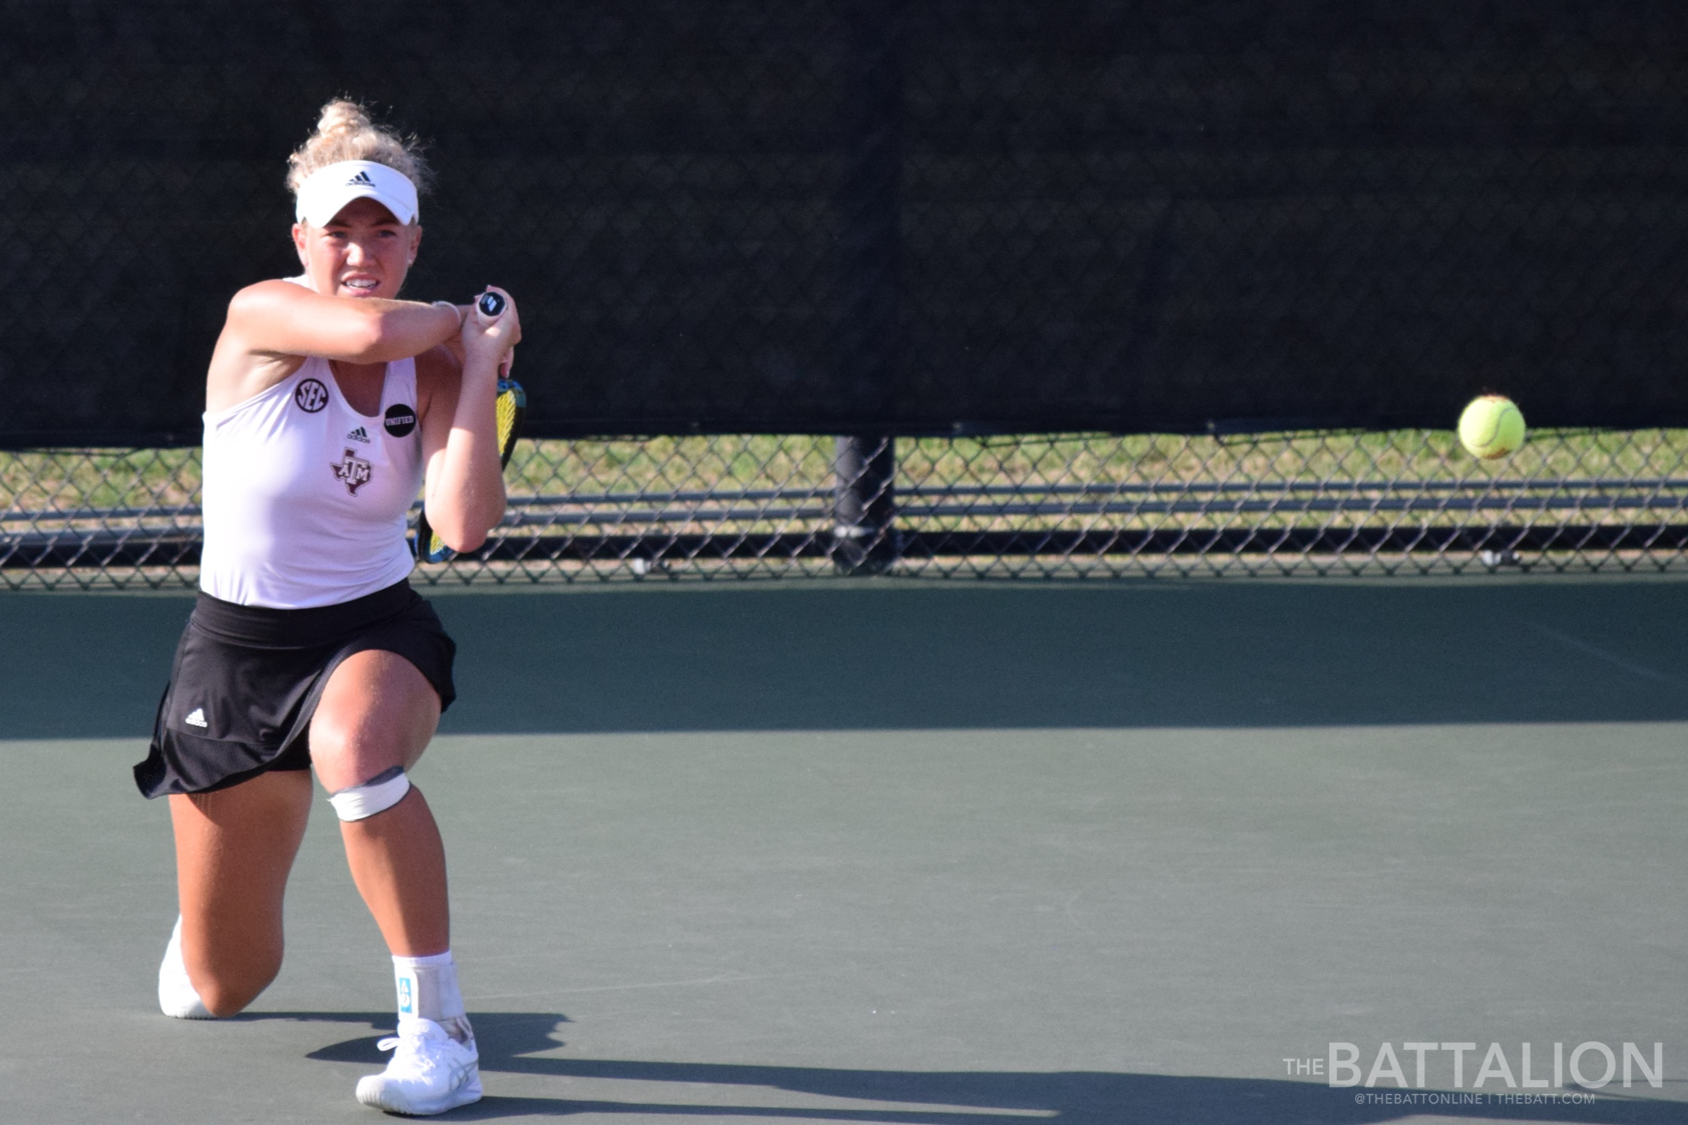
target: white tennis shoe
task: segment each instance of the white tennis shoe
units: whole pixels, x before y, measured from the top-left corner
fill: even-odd
[[[465,1044],[455,1041],[440,1024],[427,1018],[401,1018],[397,1035],[380,1040],[379,1050],[397,1049],[384,1072],[359,1079],[355,1097],[362,1104],[396,1114],[414,1116],[433,1115],[480,1100],[483,1093],[478,1071],[478,1056],[472,1036]]]
[[[174,1018],[193,1019],[216,1019],[204,1005],[189,979],[181,950],[181,936],[182,920],[179,914],[160,967],[158,981],[158,1000],[163,1013]]]

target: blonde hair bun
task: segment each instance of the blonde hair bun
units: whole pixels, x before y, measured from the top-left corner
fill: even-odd
[[[420,193],[426,189],[432,174],[420,151],[420,143],[415,139],[375,125],[364,106],[350,99],[336,98],[323,105],[315,131],[289,158],[288,189],[296,195],[301,184],[314,172],[335,163],[356,160],[371,161],[391,168],[409,178]]]
[[[316,129],[316,136],[321,137],[355,132],[365,128],[373,128],[372,123],[361,106],[348,100],[341,99],[329,102],[323,108]]]

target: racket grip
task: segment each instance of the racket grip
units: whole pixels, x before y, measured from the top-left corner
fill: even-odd
[[[506,305],[505,299],[498,293],[490,291],[481,294],[476,303],[476,308],[485,320],[495,319],[502,314]]]

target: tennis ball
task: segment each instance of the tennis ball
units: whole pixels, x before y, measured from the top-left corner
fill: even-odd
[[[1464,448],[1474,456],[1483,459],[1496,459],[1511,454],[1524,444],[1526,430],[1524,418],[1516,405],[1504,395],[1489,394],[1476,398],[1465,407],[1458,422],[1458,436]]]

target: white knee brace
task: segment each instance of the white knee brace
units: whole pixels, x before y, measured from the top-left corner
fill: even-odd
[[[408,793],[412,785],[402,767],[395,766],[364,783],[343,789],[329,796],[328,800],[341,821],[355,821],[367,818],[394,806]]]

